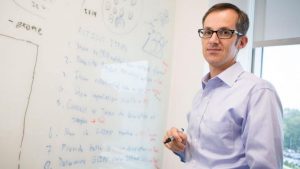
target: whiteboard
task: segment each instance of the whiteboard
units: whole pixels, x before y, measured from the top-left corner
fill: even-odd
[[[162,138],[168,104],[170,81],[172,39],[174,24],[175,1],[169,0],[9,0],[0,0],[0,78],[0,168],[7,169],[60,169],[64,168],[83,169],[159,169],[162,165]]]

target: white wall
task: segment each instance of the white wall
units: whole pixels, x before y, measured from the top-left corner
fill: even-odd
[[[174,44],[172,69],[172,73],[169,108],[166,130],[173,126],[180,128],[187,128],[186,115],[189,110],[190,110],[193,97],[199,88],[201,83],[201,79],[203,75],[204,63],[201,50],[201,40],[198,35],[197,30],[202,27],[202,17],[207,9],[208,0],[176,0],[176,7],[175,26],[174,35]],[[178,169],[182,167],[182,164],[177,156],[165,148],[163,164],[163,169]]]

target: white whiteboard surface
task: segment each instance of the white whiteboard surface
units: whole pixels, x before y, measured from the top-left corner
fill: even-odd
[[[169,0],[54,0],[1,0],[0,5],[0,73],[1,77],[0,94],[0,169],[60,169],[64,168],[79,169],[92,169],[96,168],[111,169],[157,169],[162,167],[162,136],[164,132],[165,116],[167,111],[170,81],[171,56],[175,1]]]

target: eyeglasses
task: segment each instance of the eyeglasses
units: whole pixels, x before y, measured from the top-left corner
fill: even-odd
[[[228,39],[232,37],[234,33],[240,36],[244,35],[243,34],[235,30],[223,29],[217,30],[215,31],[207,29],[198,29],[198,33],[201,38],[211,38],[214,33],[216,33],[218,38],[221,39]]]

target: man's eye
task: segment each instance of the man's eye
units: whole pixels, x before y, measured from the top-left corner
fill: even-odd
[[[202,33],[205,35],[211,35],[212,33],[212,31],[208,30],[206,30]]]
[[[231,33],[231,31],[227,30],[221,30],[219,33],[222,35],[230,35]]]

